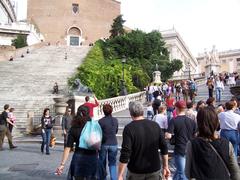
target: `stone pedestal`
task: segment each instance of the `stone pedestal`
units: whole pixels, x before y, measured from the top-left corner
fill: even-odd
[[[62,128],[61,126],[62,122],[62,118],[66,111],[66,109],[68,105],[66,102],[67,102],[68,98],[62,97],[56,97],[58,98],[53,98],[54,102],[55,102],[54,107],[55,105],[55,112],[56,114],[55,119],[55,123],[53,128],[54,132],[54,135],[57,137],[61,137],[62,135]]]
[[[220,65],[216,63],[211,63],[213,64],[209,64],[205,66],[205,70],[206,74],[207,77],[211,76],[211,72],[213,72],[213,74],[218,74],[220,71]]]
[[[29,134],[33,131],[33,124],[34,112],[28,112],[27,115],[27,124],[26,133]]]
[[[159,71],[154,71],[153,74],[153,83],[159,84],[163,83],[161,81],[161,72]]]

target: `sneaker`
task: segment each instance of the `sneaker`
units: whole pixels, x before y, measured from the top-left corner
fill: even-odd
[[[47,151],[46,155],[50,155],[49,151],[48,153]]]
[[[14,149],[18,147],[16,146],[14,146],[14,145],[10,147],[10,149]]]

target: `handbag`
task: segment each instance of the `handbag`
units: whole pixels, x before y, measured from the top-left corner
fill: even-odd
[[[49,146],[54,148],[56,143],[56,138],[53,133],[52,135],[51,133],[50,142]]]
[[[101,146],[102,136],[102,130],[98,122],[94,120],[90,120],[92,121],[87,121],[87,122],[82,130],[79,140],[79,147],[82,148],[92,150],[100,150]]]

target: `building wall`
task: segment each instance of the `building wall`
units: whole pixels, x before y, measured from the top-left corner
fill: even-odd
[[[78,27],[81,32],[81,37],[85,40],[82,44],[88,44],[94,42],[100,38],[109,37],[109,31],[113,22],[113,19],[117,17],[120,13],[120,3],[116,1],[112,0],[50,0],[52,1],[46,0],[28,0],[28,10],[27,15],[28,21],[36,25],[45,38],[46,41],[53,43],[59,42],[62,44],[67,44],[67,37],[68,29],[72,27]],[[75,14],[72,10],[72,3],[78,4],[79,8],[79,12]]]
[[[239,72],[240,74],[240,49],[235,49],[237,50],[232,50],[220,52],[218,52],[220,67],[221,65],[220,72],[217,73],[226,72],[232,73],[235,72]],[[206,73],[205,67],[206,63],[202,54],[201,53],[197,59],[199,63],[201,68],[201,72],[205,72]]]
[[[171,30],[161,31],[162,35],[167,47],[170,54],[170,60],[177,59],[181,60],[183,64],[183,68],[179,71],[174,73],[173,78],[180,78],[180,75],[183,79],[186,75],[187,78],[189,75],[189,68],[188,63],[190,63],[190,73],[193,74],[198,74],[199,72],[198,68],[198,64],[197,60],[193,56],[185,43],[182,39],[179,33],[174,29],[169,29]]]

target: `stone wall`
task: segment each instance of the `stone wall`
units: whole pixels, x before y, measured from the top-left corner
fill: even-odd
[[[86,40],[82,43],[87,45],[103,37],[108,37],[110,28],[114,18],[116,18],[120,13],[120,3],[116,1],[112,0],[60,0],[40,0],[28,0],[28,11],[27,15],[28,21],[32,23],[37,26],[47,42],[54,43],[67,44],[67,36],[68,30],[72,27],[77,27],[80,29],[82,38]],[[75,14],[72,9],[72,3],[78,4],[80,10]]]
[[[10,46],[4,45],[0,46],[0,61],[4,61],[9,60],[11,56],[15,59],[16,57],[20,57],[22,54],[26,54],[27,50],[27,49],[31,52],[32,50],[40,48],[47,45],[46,43],[39,43],[37,44],[36,44],[29,46],[17,49],[16,50],[14,46]]]

